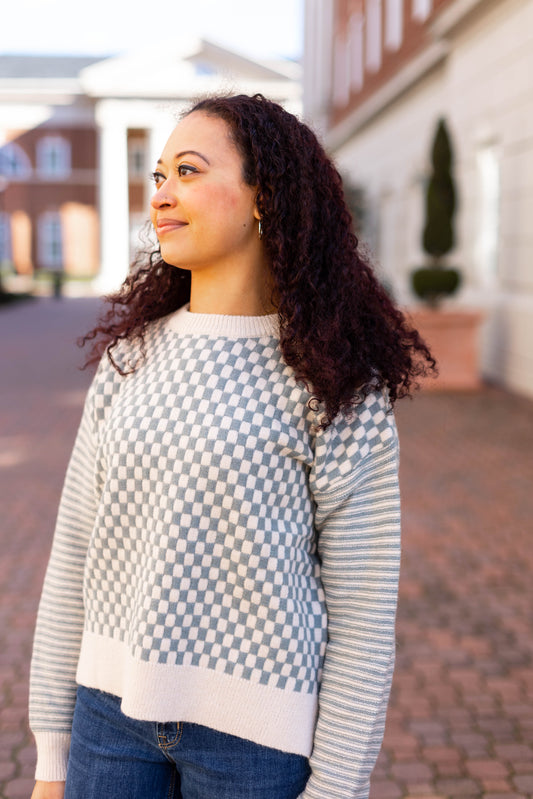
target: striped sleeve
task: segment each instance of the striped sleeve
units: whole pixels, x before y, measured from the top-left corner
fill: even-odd
[[[397,436],[394,428],[394,436],[384,445],[370,451],[357,468],[357,475],[348,493],[333,490],[318,504],[316,514],[322,572],[328,615],[328,640],[319,698],[319,708],[311,763],[312,773],[301,799],[367,799],[369,792],[371,774],[381,747],[395,656],[395,623],[400,557],[400,522]]]
[[[93,384],[87,398],[67,472],[60,503],[51,554],[46,573],[37,619],[30,675],[30,726],[36,740],[38,756],[36,780],[65,780],[76,688],[75,677],[84,620],[82,592],[85,559],[96,511],[95,474],[95,458],[96,442],[93,406]]]

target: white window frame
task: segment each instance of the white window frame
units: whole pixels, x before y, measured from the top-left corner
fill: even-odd
[[[425,22],[428,18],[432,11],[433,4],[432,0],[412,0],[412,18],[420,22]]]
[[[381,67],[382,61],[382,0],[367,0],[366,7],[366,67],[371,72],[378,72]]]
[[[32,175],[32,168],[30,160],[25,151],[15,142],[8,142],[0,148],[0,175],[11,181],[26,180]]]
[[[500,156],[498,146],[492,142],[480,146],[476,154],[476,162],[478,177],[478,218],[476,244],[475,250],[478,273],[482,285],[489,289],[497,287],[499,270],[499,242],[501,194]]]
[[[55,135],[51,135],[42,137],[37,143],[36,149],[37,165],[37,172],[40,177],[46,179],[63,180],[69,177],[71,173],[71,146],[69,141],[63,137]]]
[[[145,140],[139,137],[133,137],[128,139],[128,165],[129,177],[135,179],[145,179],[148,173],[147,158],[147,144]]]
[[[46,268],[55,271],[60,271],[63,267],[63,249],[61,215],[58,211],[46,211],[40,215],[38,223],[38,249],[39,263]]]
[[[400,49],[403,39],[403,0],[386,0],[385,35],[385,44],[386,48],[392,51],[396,51]]]
[[[10,262],[12,257],[11,232],[11,222],[9,213],[0,210],[0,265],[4,262]]]

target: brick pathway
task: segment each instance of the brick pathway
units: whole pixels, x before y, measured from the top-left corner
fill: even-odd
[[[84,354],[74,344],[77,336],[89,329],[96,316],[99,303],[94,300],[62,300],[42,299],[14,307],[0,309],[0,692],[0,799],[29,799],[32,790],[35,759],[32,738],[27,729],[27,692],[30,651],[37,604],[49,550],[60,490],[90,377],[90,373],[78,371]]]
[[[450,799],[468,797],[511,799],[533,796],[533,458],[533,403],[493,388],[467,395],[426,395],[399,404],[398,417],[402,443],[402,484],[404,508],[404,553],[398,625],[398,658],[384,747],[373,778],[371,799]],[[90,326],[97,313],[98,301],[89,299],[61,300],[44,299],[0,312],[0,638],[0,799],[29,799],[35,757],[26,719],[28,669],[34,618],[62,481],[90,374],[76,370],[82,356],[72,341]]]
[[[474,797],[515,799],[533,796],[533,455],[533,403],[491,388],[470,395],[422,395],[413,402],[402,402],[397,410],[402,446],[404,552],[398,620],[397,666],[385,741],[373,781],[372,799]]]

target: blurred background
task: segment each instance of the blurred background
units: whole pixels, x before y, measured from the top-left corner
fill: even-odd
[[[4,4],[0,32],[0,747],[0,799],[30,797],[35,754],[27,725],[27,680],[34,621],[63,477],[91,373],[77,369],[83,360],[74,342],[95,323],[104,294],[121,286],[149,215],[150,174],[179,113],[198,95],[219,90],[264,94],[300,116],[315,129],[340,170],[357,234],[373,260],[380,279],[427,339],[439,361],[440,377],[426,384],[414,402],[401,403],[397,415],[401,438],[404,550],[398,619],[398,659],[384,745],[372,782],[371,799],[525,798],[533,796],[533,491],[533,0],[269,0],[268,4],[247,0],[163,0],[148,7],[144,0],[93,0],[88,8],[63,0],[21,0]]]
[[[301,66],[303,3],[299,0],[277,0],[265,7],[239,0],[235,2],[164,0],[149,15],[144,0],[125,3],[99,0],[91,5],[91,13],[81,18],[75,6],[65,0],[25,0],[10,4],[0,36],[0,253],[5,285],[28,286],[32,289],[65,283],[65,293],[112,290],[121,284],[138,241],[138,232],[147,219],[151,187],[149,177],[180,111],[199,95],[221,89],[249,92],[260,91],[300,112],[301,108]]]
[[[533,199],[533,7],[529,0],[278,0],[266,6],[243,0],[199,0],[192,5],[178,0],[165,0],[149,18],[142,0],[127,3],[96,0],[82,20],[73,4],[61,1],[22,0],[7,6],[0,34],[0,261],[3,290],[74,295],[106,292],[120,286],[139,241],[138,233],[146,221],[150,189],[148,176],[177,115],[194,96],[219,89],[263,93],[299,113],[319,132],[343,175],[358,232],[371,251],[383,281],[399,302],[415,312],[415,319],[443,358],[452,349],[452,373],[444,362],[441,377],[451,387],[476,383],[480,375],[528,396],[533,396],[533,275],[530,264]],[[428,213],[448,205],[448,218],[427,237]],[[441,137],[435,173],[434,148],[439,124]],[[455,313],[428,313],[436,304]],[[458,285],[451,301],[445,291]]]

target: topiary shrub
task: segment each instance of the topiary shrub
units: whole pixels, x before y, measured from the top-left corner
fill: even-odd
[[[426,188],[425,203],[425,220],[422,238],[423,249],[432,259],[432,263],[414,271],[412,275],[412,284],[416,295],[432,305],[436,305],[446,296],[453,294],[459,287],[461,280],[460,271],[443,265],[440,261],[455,245],[454,225],[454,217],[456,206],[456,195],[452,171],[453,165],[453,153],[445,120],[441,118],[438,123],[431,151],[432,172]]]

